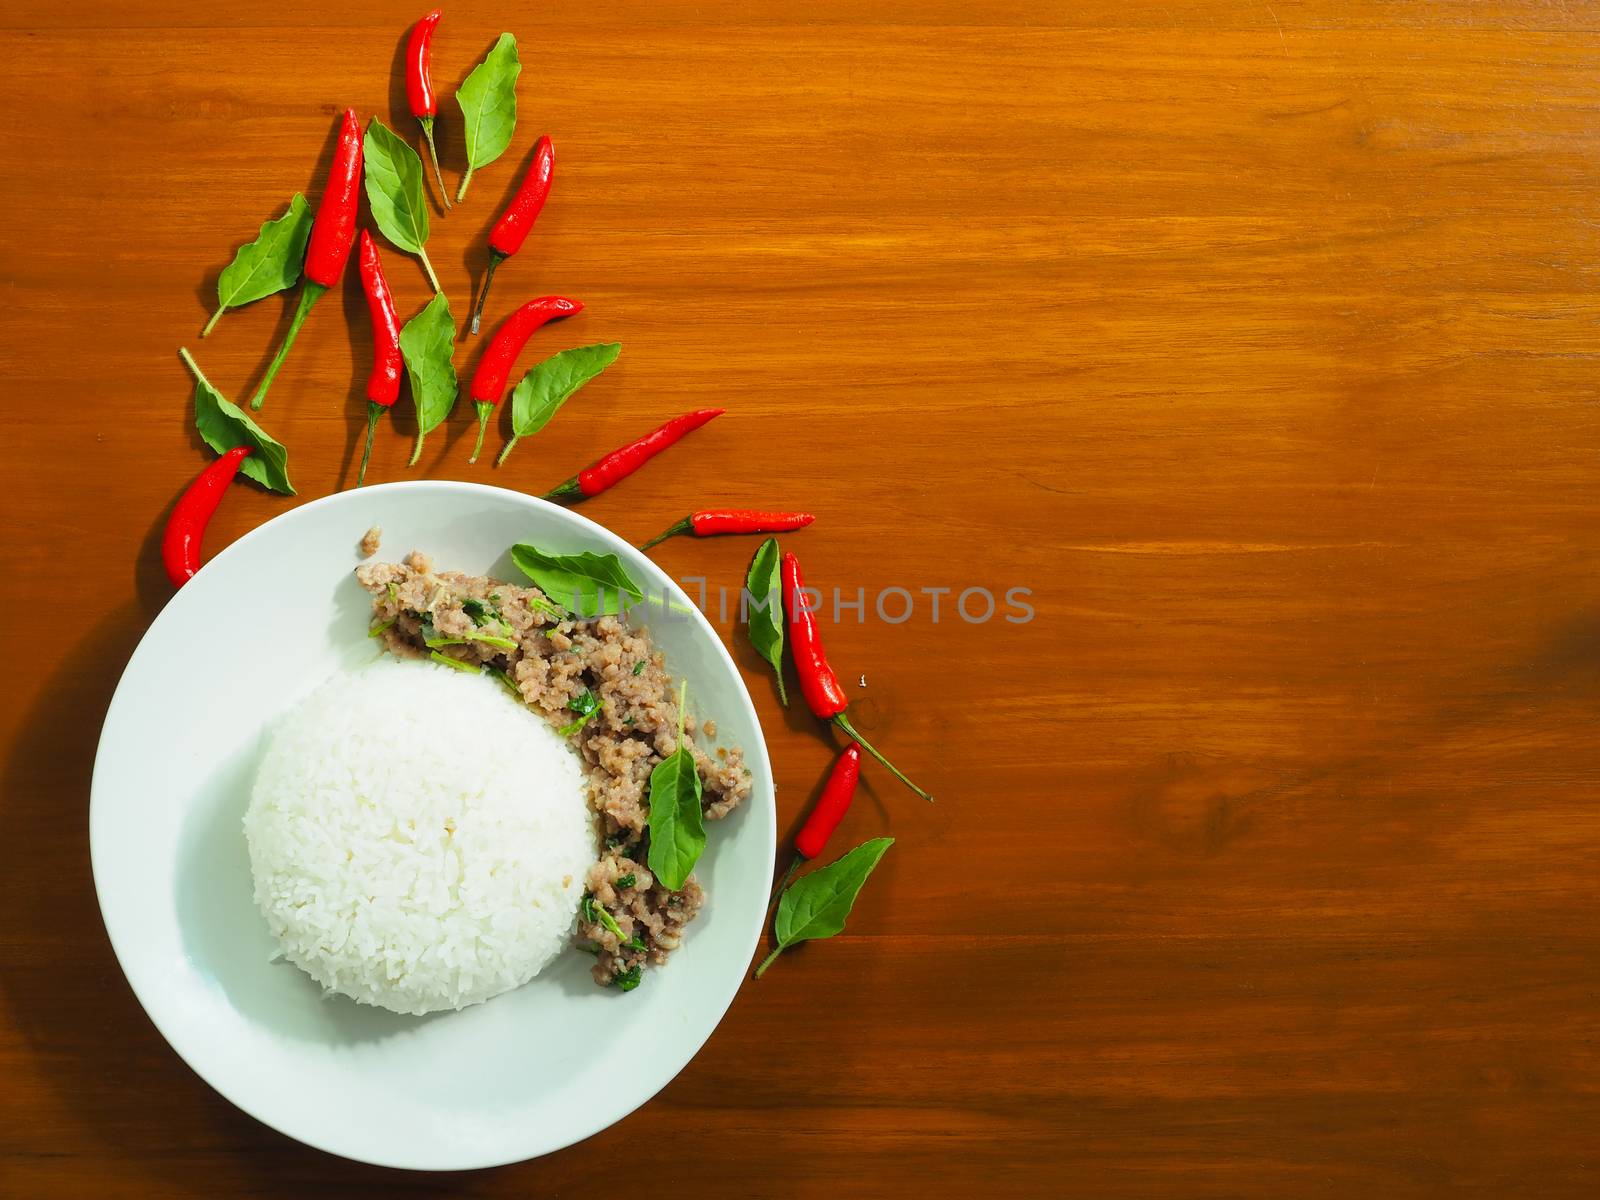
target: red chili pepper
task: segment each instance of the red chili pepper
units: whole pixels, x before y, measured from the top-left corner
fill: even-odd
[[[611,452],[543,496],[545,500],[587,499],[607,490],[636,471],[652,458],[680,440],[684,436],[726,412],[721,407],[694,411],[675,418],[647,434]]]
[[[471,334],[478,334],[481,315],[495,270],[504,259],[518,253],[544,205],[551,188],[554,163],[553,144],[548,136],[540,136],[535,147],[533,161],[518,191],[489,235],[490,257],[486,275],[469,327]]]
[[[237,473],[242,460],[252,452],[251,446],[241,445],[231,449],[207,466],[189,485],[174,506],[164,531],[162,543],[162,557],[166,572],[174,587],[180,587],[199,570],[203,537],[209,521],[216,510],[227,487]]]
[[[775,889],[773,899],[782,893],[804,860],[817,858],[850,807],[857,787],[860,772],[861,748],[859,743],[853,741],[834,763],[820,796],[795,839],[796,855]]]
[[[898,779],[924,799],[931,801],[932,795],[912,782],[855,730],[846,715],[848,700],[844,690],[828,661],[820,639],[814,614],[804,603],[803,584],[797,557],[792,553],[785,553],[781,561],[783,601],[788,621],[789,638],[804,697],[815,716],[835,724],[887,768]]]
[[[353,109],[345,111],[330,173],[309,238],[299,305],[283,342],[250,403],[253,410],[260,409],[275,378],[313,305],[340,277],[353,244],[362,173],[362,131]]]
[[[382,411],[394,405],[398,399],[403,361],[399,340],[401,328],[391,291],[383,271],[377,247],[367,230],[361,230],[359,270],[373,325],[374,347],[374,364],[367,383],[369,406],[368,428],[356,486],[362,486],[370,457],[376,425]]]
[[[443,208],[447,212],[451,207],[440,169],[433,133],[434,120],[438,110],[431,80],[431,41],[442,14],[437,8],[426,15],[413,27],[406,51],[406,88],[409,105],[415,118],[419,121],[427,143]]]
[[[558,296],[546,296],[528,302],[511,314],[500,326],[480,360],[468,392],[476,405],[479,421],[478,437],[469,462],[475,462],[481,449],[488,421],[505,388],[507,379],[517,357],[534,331],[547,322],[575,315],[584,309],[581,302]]]
[[[734,534],[772,533],[791,531],[806,527],[815,521],[814,515],[806,512],[781,512],[742,510],[703,510],[689,514],[640,547],[646,550],[661,542],[679,534],[690,533],[697,537]]]

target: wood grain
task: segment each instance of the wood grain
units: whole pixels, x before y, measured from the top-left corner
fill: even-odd
[[[0,176],[3,552],[18,576],[0,719],[6,753],[0,796],[0,1194],[23,1196],[588,1195],[613,1174],[682,1196],[1592,1196],[1600,1185],[1600,951],[1595,864],[1600,842],[1600,541],[1595,279],[1600,5],[1577,3],[964,3],[959,0],[558,7],[491,3],[448,12],[437,43],[446,173],[464,165],[449,93],[503,27],[524,42],[523,121],[512,150],[436,228],[433,257],[460,312],[484,263],[483,232],[542,130],[559,146],[558,186],[527,253],[499,272],[496,305],[555,290],[584,298],[586,315],[540,336],[544,350],[615,337],[623,359],[499,473],[466,466],[462,413],[419,473],[543,489],[621,438],[704,402],[731,409],[687,450],[590,506],[589,514],[638,539],[703,501],[810,506],[821,519],[796,541],[824,587],[1031,588],[1032,623],[931,621],[845,623],[827,631],[835,660],[865,679],[863,727],[941,797],[927,809],[875,773],[840,840],[899,839],[839,940],[794,954],[744,991],[701,1056],[647,1108],[588,1143],[532,1164],[452,1178],[403,1175],[329,1159],[252,1122],[193,1077],[139,1011],[106,945],[87,864],[86,805],[96,733],[121,665],[168,594],[154,550],[166,508],[205,459],[190,429],[182,343],[230,395],[246,395],[289,315],[278,298],[231,315],[198,343],[218,269],[296,188],[317,196],[343,105],[407,128],[395,66],[407,14],[374,2],[7,6],[6,169]],[[342,302],[320,305],[264,410],[307,501],[350,480],[370,338],[352,272]],[[770,721],[783,820],[793,821],[830,758],[828,738],[797,713],[781,720],[753,655],[741,658]],[[667,543],[659,559],[679,574],[735,583],[750,544]],[[213,551],[287,506],[238,486],[212,528]],[[381,432],[373,477],[405,478],[405,416]],[[391,277],[406,314],[428,298],[420,268],[392,255]],[[242,670],[228,646],[195,646],[219,670]]]

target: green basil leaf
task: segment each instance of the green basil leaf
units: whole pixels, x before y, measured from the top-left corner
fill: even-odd
[[[448,417],[455,404],[458,392],[457,374],[452,361],[456,332],[447,297],[441,293],[403,327],[400,337],[400,345],[407,370],[418,423],[417,443],[410,464],[415,464],[420,455],[424,438]]]
[[[179,352],[197,378],[194,399],[196,428],[203,440],[220,454],[241,445],[250,445],[254,451],[240,463],[240,472],[270,490],[290,495],[296,494],[286,472],[286,448],[264,431],[245,411],[226,399],[204,376],[186,350]]]
[[[780,950],[804,941],[829,938],[841,932],[861,888],[895,839],[877,838],[858,846],[832,864],[802,877],[785,892],[779,905],[775,927]]]
[[[256,240],[239,248],[233,260],[221,273],[217,287],[219,307],[202,332],[203,337],[227,309],[239,307],[292,287],[300,278],[314,216],[304,196],[298,192],[292,197],[285,215],[261,224]]]
[[[780,552],[776,539],[768,538],[760,546],[753,557],[747,576],[747,623],[750,640],[758,652],[774,668],[781,702],[787,706],[782,664],[785,639],[780,571]]]
[[[598,555],[587,551],[574,555],[553,555],[527,544],[517,544],[511,550],[514,563],[552,601],[566,611],[587,617],[620,613],[624,595],[636,603],[643,599],[643,592],[629,577],[615,554]]]
[[[365,190],[374,220],[385,237],[398,247],[419,256],[436,294],[443,293],[425,250],[430,228],[421,159],[413,148],[374,116],[366,130],[363,146],[363,166]]]
[[[641,981],[642,974],[640,965],[636,964],[624,972],[620,972],[614,977],[612,982],[620,991],[627,992],[637,988]]]
[[[519,439],[541,431],[566,401],[580,388],[599,374],[618,357],[621,348],[618,342],[563,350],[540,363],[526,373],[514,389],[511,402],[513,435],[496,462],[502,464]]]
[[[464,118],[468,168],[458,190],[458,201],[464,198],[474,170],[495,161],[509,146],[516,123],[516,83],[521,70],[515,36],[503,32],[482,63],[475,67],[455,95]]]
[[[702,787],[693,755],[684,737],[686,686],[679,698],[680,711],[677,749],[655,766],[651,773],[648,794],[650,841],[647,865],[658,881],[673,891],[681,890],[706,846],[701,800]]]
[[[423,166],[418,154],[375,116],[366,130],[363,146],[363,166],[365,190],[374,221],[385,237],[401,249],[414,253],[422,250],[429,236],[429,216],[424,196]]]

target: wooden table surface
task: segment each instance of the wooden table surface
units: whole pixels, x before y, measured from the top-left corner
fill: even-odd
[[[793,541],[823,587],[913,590],[914,617],[828,627],[868,731],[940,796],[930,809],[874,771],[839,840],[899,839],[840,939],[796,953],[743,991],[703,1052],[654,1102],[590,1142],[534,1163],[446,1178],[372,1169],[301,1147],[232,1108],[180,1062],[142,1013],[109,951],[88,870],[87,799],[97,732],[122,665],[169,594],[156,553],[166,509],[207,458],[192,432],[183,343],[230,396],[246,396],[290,310],[280,297],[236,313],[198,342],[220,266],[297,189],[320,196],[338,111],[348,104],[411,133],[396,67],[409,11],[373,0],[5,6],[5,168],[0,178],[3,543],[19,625],[0,692],[0,1193],[10,1196],[592,1195],[1041,1197],[1584,1196],[1600,1188],[1600,887],[1600,543],[1596,272],[1600,259],[1600,5],[1580,3],[912,0],[455,7],[436,42],[446,172],[464,167],[452,90],[503,27],[523,43],[522,118],[513,147],[434,233],[434,258],[459,314],[484,264],[483,234],[543,131],[560,147],[557,188],[527,251],[500,272],[493,310],[553,290],[584,298],[587,314],[539,335],[538,348],[620,339],[621,362],[500,471],[466,465],[466,410],[407,473],[408,417],[381,431],[373,477],[474,479],[540,491],[621,439],[689,406],[726,404],[728,416],[585,512],[636,539],[702,502],[811,506],[819,523]],[[314,314],[265,411],[307,502],[352,481],[370,336],[354,273]],[[797,712],[784,719],[747,650],[740,657],[771,730],[783,828],[790,828],[830,759],[830,738]],[[671,571],[736,585],[749,541],[664,545]],[[1033,621],[965,623],[950,606],[964,588],[1030,588]],[[211,553],[292,503],[237,485],[213,525]],[[405,316],[428,298],[419,267],[387,255]],[[248,685],[248,663],[223,643],[193,653]]]

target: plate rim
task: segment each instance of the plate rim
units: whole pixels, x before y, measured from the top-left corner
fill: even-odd
[[[349,1152],[321,1135],[291,1132],[239,1096],[227,1083],[196,1063],[182,1043],[182,1036],[157,1013],[127,967],[133,948],[108,909],[101,865],[113,848],[104,845],[109,834],[100,834],[96,811],[106,812],[102,797],[112,786],[103,752],[107,732],[123,707],[134,702],[124,687],[148,648],[151,633],[170,610],[170,601],[151,619],[121,671],[97,737],[88,812],[90,862],[97,904],[118,967],[143,1012],[176,1055],[208,1086],[235,1107],[282,1136],[340,1158],[392,1169],[447,1172],[476,1170],[533,1160],[583,1142],[631,1115],[655,1098],[692,1062],[719,1027],[745,983],[765,925],[765,905],[746,929],[745,962],[720,1000],[703,1007],[716,1013],[702,1037],[686,1047],[681,1059],[647,1094],[578,1126],[547,1144],[534,1135],[508,1152],[438,1159],[406,1155],[376,1156]],[[239,557],[268,528],[333,504],[400,491],[447,491],[559,513],[585,533],[598,534],[610,553],[616,552],[608,543],[619,543],[629,557],[644,563],[692,614],[701,634],[710,639],[735,680],[757,735],[757,746],[745,748],[746,759],[758,772],[758,784],[747,803],[763,803],[770,812],[771,841],[764,855],[762,896],[772,891],[777,843],[776,784],[760,715],[738,663],[709,619],[670,574],[620,535],[583,514],[531,494],[496,485],[466,481],[421,479],[394,481],[331,493],[279,513],[246,532],[201,567],[201,574],[213,563]]]

